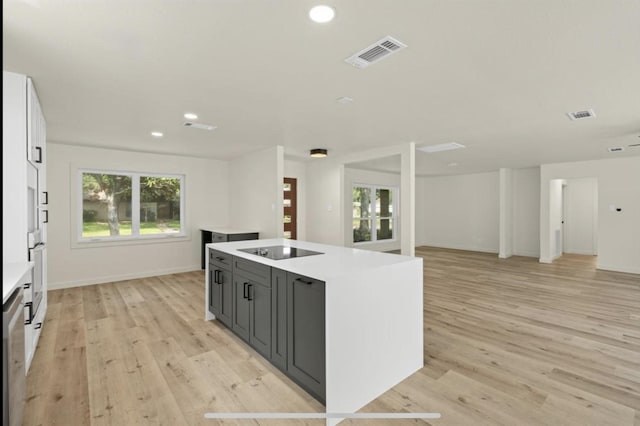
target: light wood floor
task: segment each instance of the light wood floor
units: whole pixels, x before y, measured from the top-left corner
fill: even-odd
[[[441,412],[442,419],[426,421],[352,420],[343,423],[354,425],[392,425],[417,424],[448,425],[640,425],[640,275],[596,271],[594,257],[565,256],[552,265],[539,264],[536,259],[520,257],[500,260],[497,255],[420,247],[415,253],[424,258],[425,296],[425,367],[364,408],[365,412]],[[210,425],[322,425],[324,421],[203,420],[204,412],[321,412],[324,408],[218,323],[203,321],[204,273],[194,272],[49,292],[48,314],[27,382],[25,425],[121,425],[154,424],[179,425],[205,424]]]

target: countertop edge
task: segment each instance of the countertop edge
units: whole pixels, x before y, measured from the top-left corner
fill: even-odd
[[[22,283],[26,275],[30,272],[34,265],[34,262],[18,262],[14,263],[3,263],[3,304],[8,300],[11,295]]]
[[[423,263],[421,258],[360,249],[322,244],[296,240],[282,239],[268,239],[264,240],[253,240],[233,242],[209,243],[206,247],[268,266],[325,281],[359,273],[363,270],[347,267],[338,268],[320,267],[318,260],[339,263],[343,262],[351,256],[359,261],[359,267],[369,270],[415,262]],[[328,258],[322,258],[318,256],[309,256],[292,259],[274,260],[239,251],[237,249],[272,246],[282,245],[323,252]],[[387,262],[378,262],[382,259]]]

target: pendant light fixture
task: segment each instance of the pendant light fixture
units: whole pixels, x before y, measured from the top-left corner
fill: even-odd
[[[327,149],[311,149],[310,152],[310,156],[316,158],[322,158],[326,157],[328,152]]]

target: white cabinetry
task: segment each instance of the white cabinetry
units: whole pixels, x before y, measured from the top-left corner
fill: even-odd
[[[47,279],[46,252],[48,212],[48,195],[46,191],[46,123],[32,79],[24,75],[3,71],[3,263],[35,262],[24,298],[26,306],[25,315],[26,324],[25,335],[26,365],[28,370],[37,344],[47,307]]]

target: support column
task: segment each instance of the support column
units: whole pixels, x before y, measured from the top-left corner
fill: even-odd
[[[401,207],[400,212],[401,234],[401,255],[415,256],[415,155],[415,143],[411,142],[404,147],[401,154]]]
[[[502,167],[499,171],[499,254],[499,258],[507,258],[513,256],[513,205],[512,182],[512,169]]]

